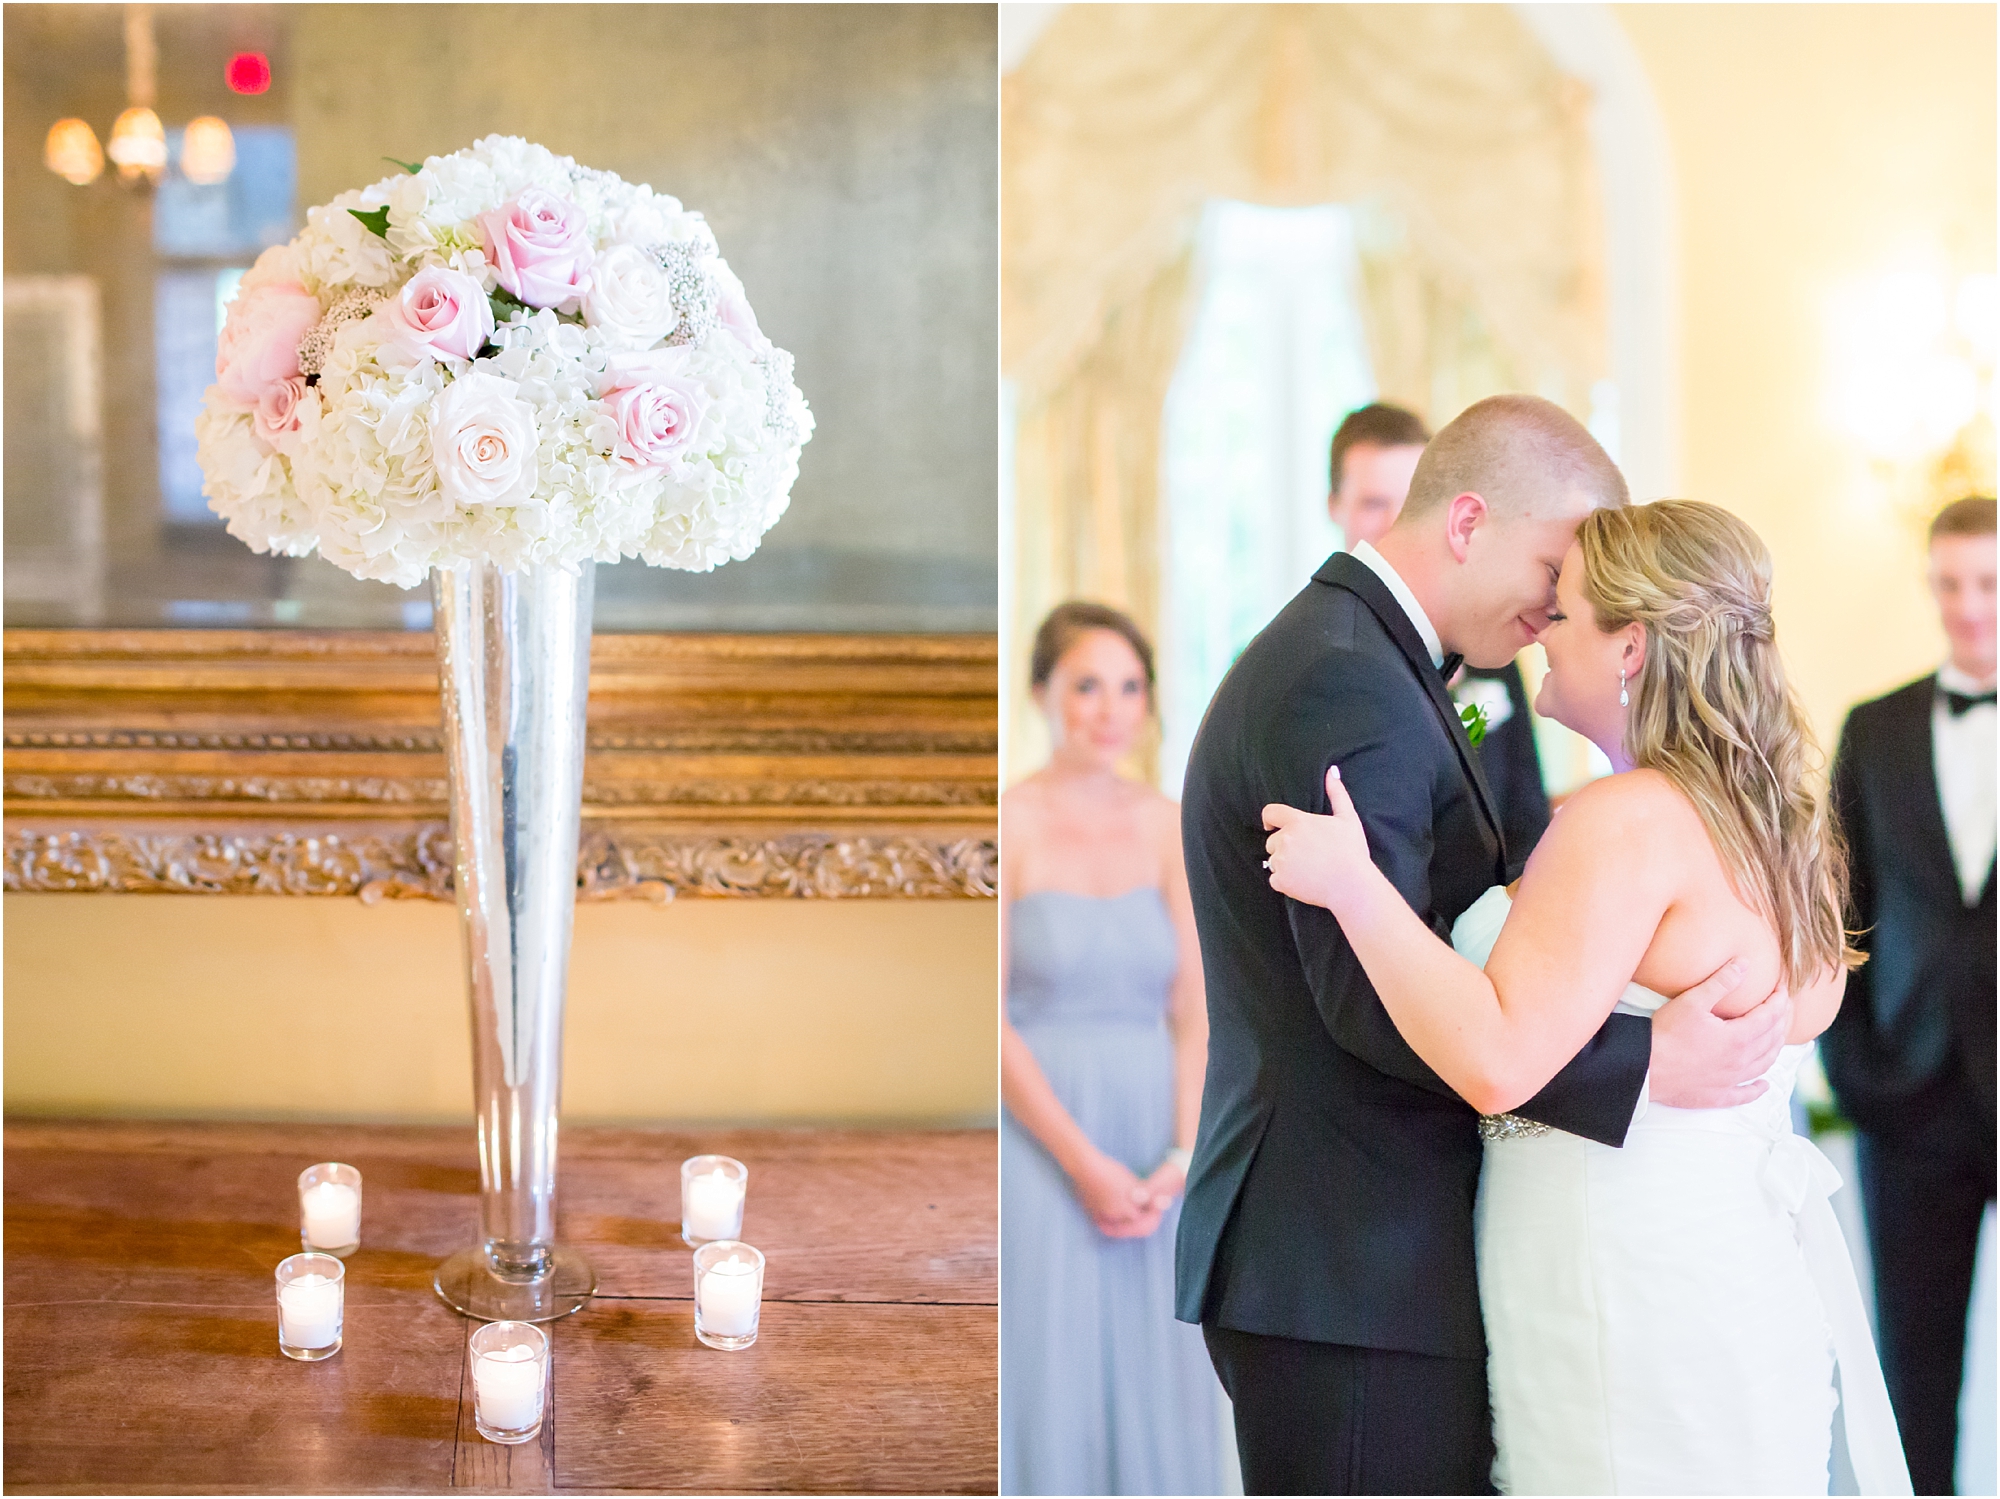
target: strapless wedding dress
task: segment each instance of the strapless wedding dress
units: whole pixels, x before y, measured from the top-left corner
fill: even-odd
[[[1741,1108],[1700,1111],[1645,1105],[1619,1150],[1509,1116],[1481,1122],[1486,1142],[1476,1210],[1478,1268],[1496,1441],[1494,1481],[1501,1494],[1827,1494],[1834,1421],[1838,1419],[1861,1494],[1910,1494],[1912,1489],[1851,1262],[1828,1198],[1841,1179],[1813,1143],[1793,1133],[1788,1101],[1806,1046],[1786,1047],[1766,1076],[1769,1090]],[[1457,951],[1483,966],[1512,903],[1498,886],[1465,911],[1452,932]],[[1633,984],[1616,1008],[1649,1015],[1665,999]]]

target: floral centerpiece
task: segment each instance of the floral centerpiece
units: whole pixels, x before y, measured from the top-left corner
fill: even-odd
[[[653,565],[700,571],[749,555],[785,509],[813,419],[792,378],[792,358],[766,339],[704,220],[669,198],[515,138],[494,136],[314,208],[297,238],[260,256],[230,305],[197,433],[206,494],[233,534],[259,552],[321,556],[359,577],[432,588],[454,848],[454,881],[467,957],[481,1191],[481,1240],[438,1267],[438,1294],[473,1317],[544,1321],[587,1305],[596,1282],[586,1255],[554,1238],[557,1114],[565,985],[576,885],[594,564],[636,556]]]
[[[507,570],[638,557],[653,565],[699,571],[748,556],[785,509],[813,418],[792,377],[792,358],[763,335],[705,220],[675,200],[515,137],[492,136],[311,209],[298,237],[261,255],[230,304],[197,433],[207,496],[232,533],[258,552],[322,556],[357,576],[413,587],[435,568],[487,561]]]

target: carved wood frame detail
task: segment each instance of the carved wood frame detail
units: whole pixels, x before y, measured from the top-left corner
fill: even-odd
[[[156,891],[451,898],[451,867],[433,640],[427,631],[6,631],[5,638],[4,888],[10,891]],[[593,645],[579,886],[584,898],[715,896],[992,898],[997,888],[997,643],[991,636],[599,635]]]

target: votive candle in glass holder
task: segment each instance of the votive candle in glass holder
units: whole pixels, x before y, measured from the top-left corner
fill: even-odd
[[[538,1435],[544,1417],[550,1346],[546,1333],[533,1324],[516,1321],[486,1323],[471,1334],[469,1345],[475,1401],[475,1426],[482,1438],[507,1446],[531,1441]]]
[[[361,1211],[362,1176],[354,1167],[339,1163],[322,1163],[307,1168],[298,1178],[303,1248],[344,1258],[358,1248]]]
[[[695,1291],[695,1329],[698,1340],[707,1346],[731,1352],[751,1346],[757,1339],[765,1258],[756,1248],[738,1241],[728,1240],[704,1243],[693,1255]]]
[[[701,1155],[684,1160],[681,1169],[681,1229],[684,1242],[694,1248],[713,1241],[736,1239],[741,1234],[747,1187],[747,1167],[733,1158],[717,1155]]]
[[[279,1343],[282,1354],[301,1361],[316,1361],[332,1357],[341,1349],[344,1302],[344,1264],[331,1255],[307,1251],[282,1260],[275,1272],[279,1320]]]

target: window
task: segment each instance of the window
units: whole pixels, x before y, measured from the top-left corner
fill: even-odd
[[[1163,471],[1166,496],[1161,785],[1178,796],[1192,739],[1214,691],[1235,657],[1344,540],[1327,513],[1329,445],[1344,414],[1375,396],[1357,295],[1358,271],[1350,213],[1338,205],[1281,209],[1217,200],[1205,211],[1198,262],[1203,285],[1179,366],[1164,406]]]

